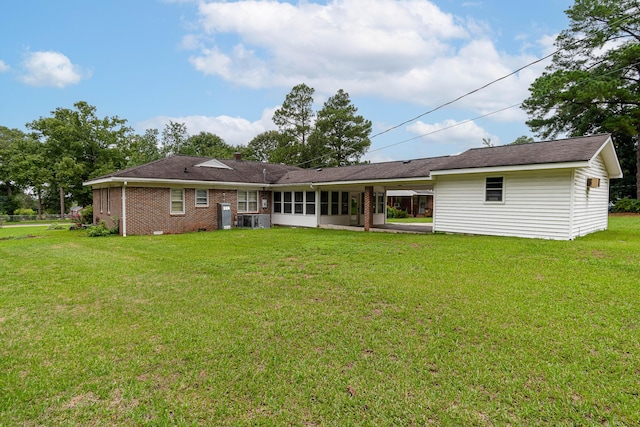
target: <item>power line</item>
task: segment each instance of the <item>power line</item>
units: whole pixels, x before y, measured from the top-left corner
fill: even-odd
[[[432,109],[410,119],[406,120],[399,124],[393,126],[370,137],[370,140],[396,129],[443,108],[471,95],[476,93],[521,71],[545,60],[564,50],[575,47],[579,44],[588,41],[585,39],[579,39],[568,45],[523,66],[482,86],[468,92],[452,100],[439,105]],[[516,104],[470,119],[440,129],[426,134],[411,138],[373,150],[369,150],[368,153],[374,152],[404,143],[455,127],[522,105],[523,102]],[[295,165],[299,166],[322,159],[330,155],[328,153]],[[633,15],[627,15],[609,24],[611,26],[633,17]],[[607,75],[621,70],[628,67],[622,67],[622,68],[603,74]],[[579,83],[583,84],[595,79],[591,78]],[[628,66],[639,65],[637,63]]]
[[[580,39],[543,57],[529,63],[476,89],[470,91],[450,101],[444,103],[430,110],[396,125],[393,126],[370,137],[372,139],[412,122],[424,116],[432,113],[444,107],[452,104],[464,98],[480,91],[521,71],[529,67],[545,60],[564,50],[577,46],[578,44],[588,41],[585,39]],[[626,15],[608,25],[613,26],[625,20],[629,19],[634,15]]]
[[[440,132],[466,124],[507,110],[513,108],[521,106],[525,101],[515,104],[478,116],[474,118],[465,120],[424,134],[378,148],[373,150],[369,150],[368,153],[379,151],[398,145],[418,139]],[[612,74],[619,72],[625,69],[640,65],[640,61],[639,61],[632,64],[609,71],[603,74],[598,75],[598,77],[606,76]],[[576,83],[579,85],[588,83],[596,80],[595,76]]]

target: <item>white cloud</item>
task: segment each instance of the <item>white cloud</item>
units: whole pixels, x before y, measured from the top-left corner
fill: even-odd
[[[232,2],[201,2],[199,8],[200,32],[185,36],[183,46],[195,51],[190,60],[194,67],[205,75],[216,76],[233,83],[253,88],[274,87],[288,88],[302,82],[314,87],[319,95],[343,88],[353,95],[369,95],[433,106],[443,103],[492,81],[536,59],[534,55],[523,53],[511,55],[498,50],[490,39],[491,28],[471,18],[462,19],[443,12],[433,3],[423,0],[333,0],[323,4],[302,1],[295,4],[276,1],[243,1]],[[468,97],[453,106],[460,108],[470,108],[485,113],[521,101],[528,96],[527,88],[545,66],[539,64],[500,82],[496,87]],[[515,115],[508,120],[522,120],[523,115]],[[540,45],[544,46],[549,40],[540,40]],[[229,40],[235,40],[233,45],[224,44]]]
[[[490,139],[493,145],[501,145],[500,139],[479,126],[474,122],[457,121],[449,119],[436,124],[428,124],[421,121],[416,122],[407,127],[408,131],[422,137],[419,141],[423,144],[428,145],[432,144],[445,145],[459,152],[475,147],[481,147],[484,139]]]
[[[264,110],[260,119],[252,122],[246,119],[238,117],[232,117],[224,115],[218,116],[190,116],[178,117],[158,116],[139,123],[134,127],[140,132],[150,128],[154,128],[160,131],[171,121],[185,124],[190,135],[195,135],[201,132],[209,132],[218,135],[227,143],[233,145],[245,145],[249,142],[257,135],[268,130],[276,129],[271,119],[276,108]]]
[[[0,60],[0,72],[6,72],[10,70],[9,64],[8,66],[4,61]]]
[[[83,79],[90,77],[90,73],[84,71],[78,66],[73,64],[68,57],[61,53],[53,51],[40,51],[27,54],[23,63],[25,73],[20,79],[25,83],[32,86],[43,86],[63,88],[66,86],[79,83]]]

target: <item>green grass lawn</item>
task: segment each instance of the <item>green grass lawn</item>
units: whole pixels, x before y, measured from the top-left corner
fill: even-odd
[[[388,217],[387,222],[392,223],[432,223],[434,218],[430,217],[409,217],[407,218],[389,218]]]
[[[640,426],[640,216],[610,219],[610,230],[568,242],[457,235],[411,235],[308,229],[237,230],[177,235],[88,238],[84,231],[46,230],[41,227],[0,229],[0,425],[34,426],[74,425],[301,425],[573,426],[577,425]]]

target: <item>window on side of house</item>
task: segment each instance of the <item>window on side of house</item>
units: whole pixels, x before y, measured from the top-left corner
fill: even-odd
[[[485,202],[503,202],[504,198],[504,181],[503,177],[486,177],[485,194]]]
[[[195,192],[195,206],[198,207],[208,207],[209,205],[209,191],[206,189],[196,189]]]
[[[344,215],[348,215],[349,213],[349,193],[347,192],[342,192],[341,195],[341,214]]]
[[[328,215],[329,213],[329,193],[326,191],[321,191],[321,201],[320,199],[321,210],[320,214],[323,215]]]
[[[340,214],[339,207],[339,199],[340,193],[338,192],[332,192],[331,195],[331,215],[338,215]]]
[[[384,193],[373,193],[373,213],[375,213],[379,214],[384,213]]]
[[[274,213],[282,213],[282,193],[280,192],[274,192],[273,195],[273,205]]]
[[[306,212],[304,212],[308,215],[315,215],[315,192],[311,191],[307,191],[309,192],[306,192]]]
[[[184,193],[184,189],[180,189],[172,188],[170,191],[170,214],[185,214]]]
[[[296,191],[294,194],[294,213],[297,214],[303,214],[304,212],[304,192],[300,191]]]
[[[258,191],[248,191],[248,207],[250,212],[258,212]]]
[[[257,212],[258,208],[257,203],[258,198],[257,194],[257,190],[251,191],[238,190],[237,195],[237,206],[238,212]]]
[[[284,192],[284,208],[283,212],[288,214],[292,213],[292,192],[288,191],[290,192]]]

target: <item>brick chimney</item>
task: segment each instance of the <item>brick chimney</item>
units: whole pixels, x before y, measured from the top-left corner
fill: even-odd
[[[235,152],[234,155],[234,160],[238,160],[238,161],[242,160],[242,154],[238,152]]]

